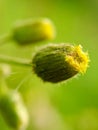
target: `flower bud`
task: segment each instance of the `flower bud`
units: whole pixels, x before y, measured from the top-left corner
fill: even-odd
[[[28,121],[28,116],[26,108],[24,105],[23,101],[22,101],[21,97],[18,92],[14,91],[11,90],[11,91],[6,92],[1,95],[0,96],[0,109],[1,113],[3,116],[5,120],[8,124],[9,126],[17,130],[23,129],[27,127]]]
[[[37,75],[38,76],[44,81],[46,81],[54,83],[60,82],[68,79],[74,76],[80,72],[80,73],[84,73],[86,70],[88,66],[89,58],[88,59],[88,54],[82,51],[82,49],[81,45],[75,46],[74,46],[70,44],[51,44],[42,48],[37,52],[33,58],[33,70]]]
[[[14,40],[20,44],[22,45],[26,44],[25,45],[30,43],[39,42],[43,40],[47,40],[52,39],[55,37],[55,32],[54,27],[52,23],[49,19],[41,19],[39,20],[34,20],[36,21],[30,20],[26,21],[22,21],[18,23],[14,26],[13,30],[12,34],[13,32],[13,40]]]

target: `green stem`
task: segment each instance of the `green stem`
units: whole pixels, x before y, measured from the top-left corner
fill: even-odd
[[[3,77],[3,80],[1,76],[0,78],[0,97],[1,99],[2,94],[6,93],[8,90],[8,88]]]
[[[30,60],[24,59],[14,58],[9,56],[5,56],[0,54],[0,63],[5,63],[9,64],[22,66],[31,67],[32,65]]]

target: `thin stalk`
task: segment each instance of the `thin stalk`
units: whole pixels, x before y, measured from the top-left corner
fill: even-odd
[[[8,56],[2,55],[0,53],[0,63],[4,63],[9,64],[22,66],[31,67],[32,65],[30,60],[25,59],[21,59]]]

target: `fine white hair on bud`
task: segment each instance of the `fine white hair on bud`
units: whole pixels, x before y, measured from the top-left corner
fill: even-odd
[[[13,40],[14,40],[21,45],[26,45],[30,43],[41,42],[39,41],[48,40],[54,39],[55,35],[55,31],[54,26],[51,20],[44,18],[43,19],[29,20],[24,20],[19,22],[14,25],[12,32],[12,36]]]
[[[43,47],[35,53],[35,54],[32,61],[33,66],[33,70],[37,76],[38,76],[44,81],[55,83],[63,81],[68,79],[71,78],[79,73],[84,73],[86,70],[88,66],[89,58],[87,53],[83,52],[82,47],[81,45],[76,46],[78,45],[64,44],[50,44]]]

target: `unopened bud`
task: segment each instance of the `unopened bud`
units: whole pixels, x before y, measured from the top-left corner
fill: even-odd
[[[54,27],[52,23],[49,19],[41,19],[39,20],[34,20],[36,21],[30,20],[26,21],[22,21],[18,23],[14,26],[13,30],[12,34],[13,32],[13,40],[14,40],[18,43],[22,45],[25,45],[30,43],[39,42],[45,40],[53,39],[55,36],[55,31]]]
[[[79,73],[84,73],[86,70],[88,66],[89,58],[88,59],[88,54],[82,51],[82,49],[81,45],[75,46],[74,46],[70,44],[51,44],[44,47],[37,52],[33,58],[33,70],[37,75],[38,76],[44,81],[46,81],[54,83],[60,82],[68,79],[74,76]]]
[[[19,93],[15,91],[10,91],[6,92],[1,95],[0,96],[0,109],[1,113],[3,116],[8,125],[16,130],[26,129],[25,128],[27,127],[28,121],[28,114],[25,106],[23,102]]]

